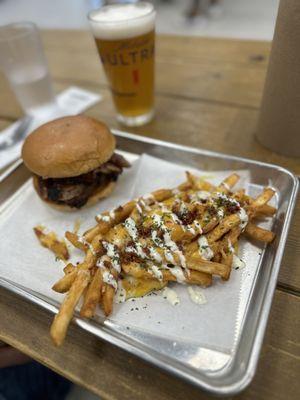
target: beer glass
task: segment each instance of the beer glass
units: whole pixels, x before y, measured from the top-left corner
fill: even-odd
[[[95,39],[96,45],[108,80],[110,85],[113,99],[117,112],[117,119],[122,123],[128,126],[135,126],[142,125],[150,121],[154,114],[154,73],[155,11],[152,4],[145,2],[131,4],[115,4],[106,6],[90,12],[88,16]]]

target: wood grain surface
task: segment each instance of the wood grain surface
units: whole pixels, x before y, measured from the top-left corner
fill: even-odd
[[[131,355],[88,334],[79,330],[76,326],[71,326],[69,334],[63,348],[59,349],[55,348],[49,338],[49,329],[52,318],[43,310],[24,301],[16,301],[16,297],[1,288],[0,293],[1,297],[0,310],[2,318],[0,324],[0,339],[12,345],[75,382],[85,386],[105,399],[116,400],[151,400],[155,399],[162,400],[199,400],[212,398],[199,390],[169,375]],[[260,362],[256,376],[249,388],[236,398],[245,400],[252,399],[262,400],[271,399],[296,399],[299,392],[299,381],[295,378],[300,375],[299,360],[300,356],[299,345],[299,337],[300,321],[294,317],[300,313],[300,298],[277,290],[275,296]]]
[[[300,175],[300,160],[274,154],[261,146],[255,139],[254,134],[269,54],[270,44],[265,42],[160,36],[157,40],[156,105],[156,118],[148,125],[130,130],[139,134],[183,144],[252,158],[278,164]],[[73,325],[62,350],[54,348],[49,339],[48,333],[51,317],[44,311],[18,298],[4,289],[0,289],[0,339],[12,345],[72,380],[88,388],[105,399],[127,400],[154,399],[161,400],[208,399],[208,395],[109,344],[104,343]],[[300,371],[299,319],[300,309],[300,201],[298,201],[283,260],[266,335],[257,373],[251,385],[237,399],[279,400],[296,399],[300,397],[299,375]],[[125,129],[117,123],[110,95],[91,36],[88,32],[70,31],[45,31],[42,36],[57,92],[71,85],[76,85],[101,93],[103,100],[89,110],[87,114],[106,121],[110,126]],[[22,112],[4,77],[0,75],[0,130],[21,116]],[[0,194],[0,201],[14,191],[15,185],[27,176],[26,169],[20,168],[16,180],[9,180],[6,187]]]

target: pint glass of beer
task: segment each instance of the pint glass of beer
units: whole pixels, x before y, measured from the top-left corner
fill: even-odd
[[[151,120],[154,114],[154,71],[155,11],[152,4],[145,2],[118,4],[109,5],[93,11],[88,16],[102,63],[111,88],[113,100],[117,111],[117,120],[129,126],[136,126],[144,124]]]

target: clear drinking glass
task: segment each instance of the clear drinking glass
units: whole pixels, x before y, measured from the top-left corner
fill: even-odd
[[[40,118],[54,112],[57,108],[53,88],[38,29],[35,24],[28,22],[19,22],[0,27],[0,66],[3,70],[17,98],[25,113]]]
[[[117,119],[124,124],[130,126],[136,126],[144,124],[150,121],[154,114],[154,55],[155,33],[155,11],[152,4],[145,2],[108,5],[90,12],[88,16],[100,58],[111,88],[112,96],[117,112]]]

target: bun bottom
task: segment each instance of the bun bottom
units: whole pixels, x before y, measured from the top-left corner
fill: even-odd
[[[41,197],[37,189],[37,181],[36,177],[33,177],[33,184],[36,192],[41,200],[49,206],[57,210],[65,212],[74,212],[91,207],[92,206],[102,199],[107,197],[111,194],[115,187],[116,183],[114,182],[109,182],[107,185],[99,187],[93,194],[93,195],[88,198],[87,203],[83,206],[79,208],[73,207],[71,207],[66,204],[58,204],[49,200],[46,200]]]

